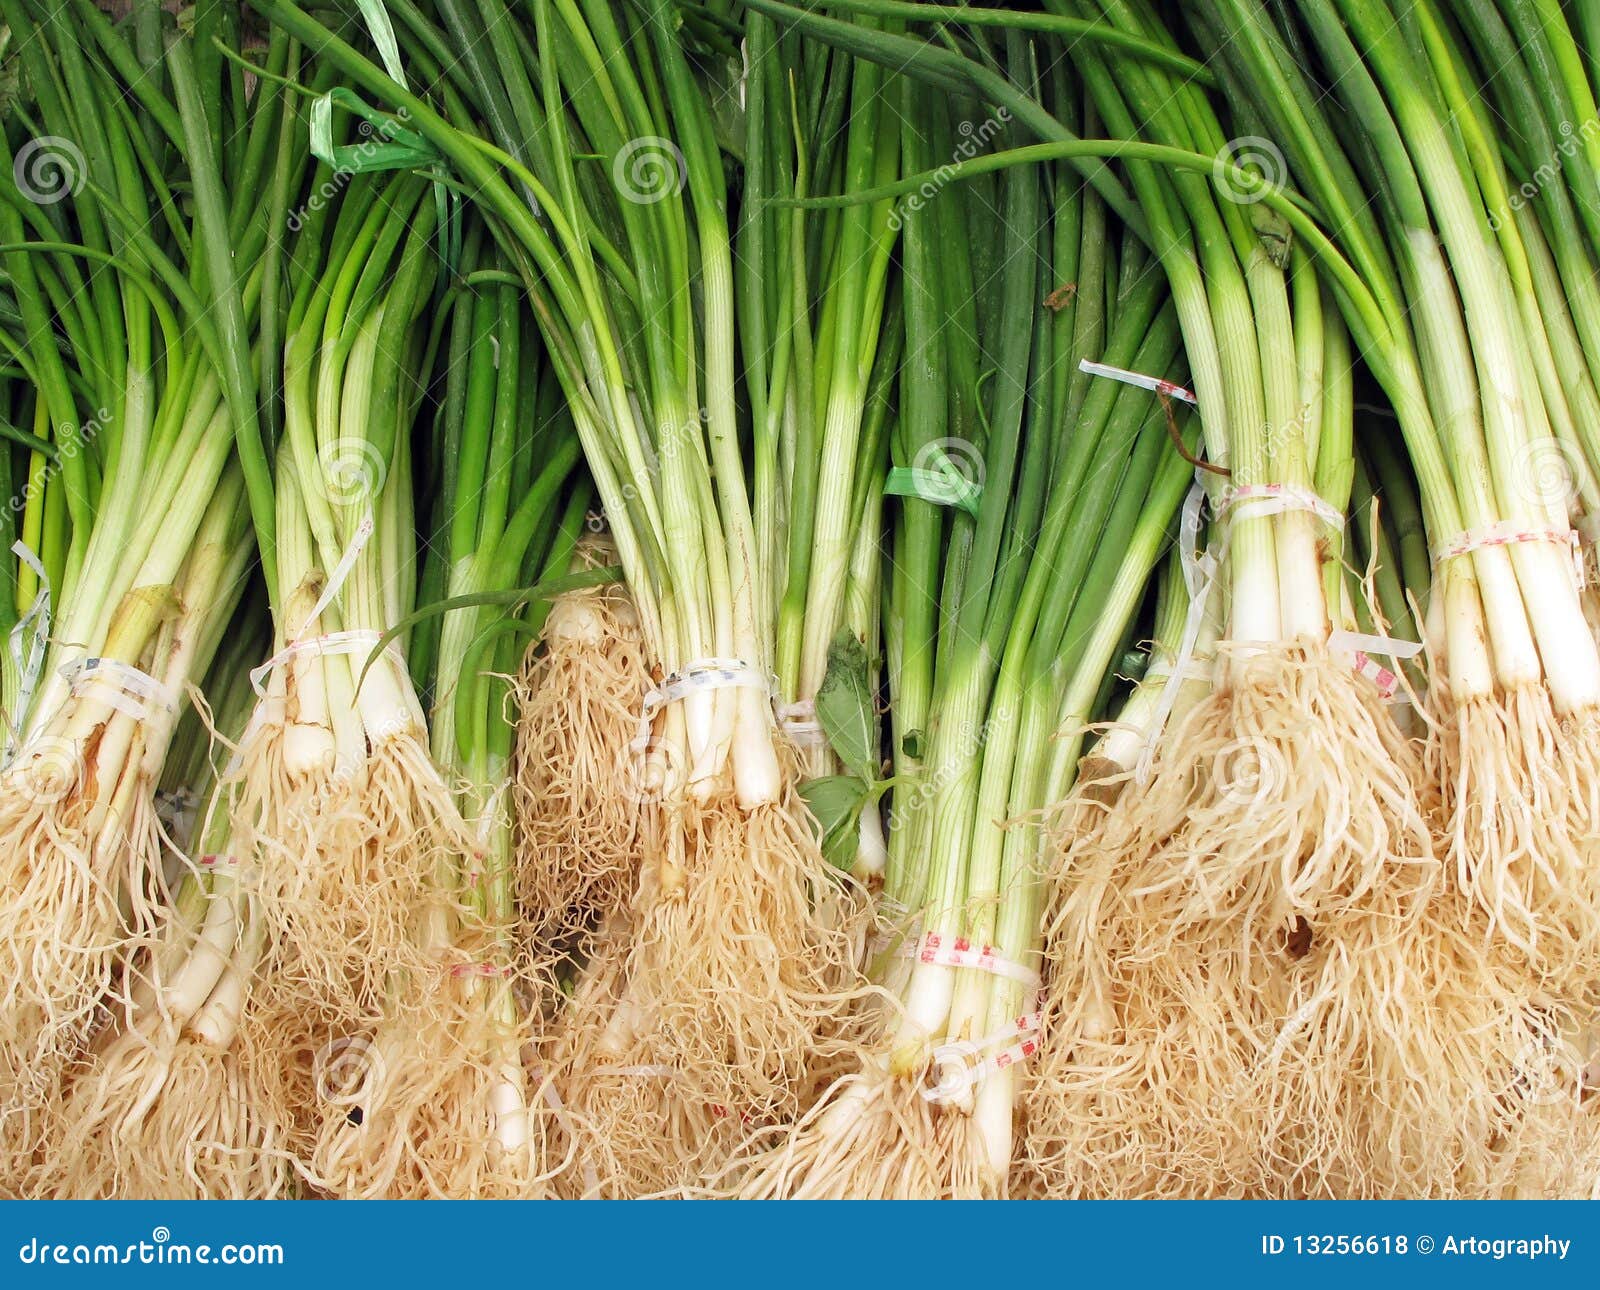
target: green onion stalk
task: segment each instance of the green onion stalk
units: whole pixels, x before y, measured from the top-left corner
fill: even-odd
[[[782,722],[809,777],[831,776],[847,768],[831,753],[815,707],[840,630],[848,631],[871,658],[877,653],[878,551],[887,459],[883,429],[886,403],[872,398],[874,370],[890,381],[897,367],[889,268],[901,221],[890,201],[811,212],[779,203],[813,191],[854,192],[898,177],[899,129],[887,107],[895,98],[893,79],[873,63],[840,57],[790,36],[780,41],[771,18],[753,11],[748,15],[743,212],[738,231],[741,340],[751,401],[757,541],[777,602],[768,608],[777,644],[775,665]],[[885,860],[881,818],[875,802],[862,806],[853,871],[862,878],[881,875]],[[944,460],[919,467],[941,477]]]
[[[124,954],[154,931],[171,896],[164,880],[156,790],[187,680],[197,676],[209,620],[228,617],[248,543],[248,528],[227,523],[240,515],[248,472],[233,450],[239,423],[256,417],[247,352],[234,343],[259,317],[267,232],[265,212],[255,198],[280,111],[278,94],[259,94],[246,114],[229,119],[239,141],[228,161],[230,206],[206,100],[229,80],[199,81],[189,46],[173,43],[161,63],[173,89],[130,77],[125,39],[86,4],[70,13],[15,1],[4,10],[33,98],[19,112],[33,138],[15,151],[6,143],[7,180],[0,194],[0,238],[15,309],[9,351],[37,390],[36,436],[51,449],[31,465],[21,524],[50,581],[52,616],[26,711],[17,711],[15,753],[0,779],[0,822],[10,866],[3,878],[8,973],[17,984],[0,1022],[0,1068],[14,1090],[4,1128],[9,1163],[29,1154],[49,1119],[33,1112],[54,1095],[65,1063],[86,1042],[104,1008],[115,1008]],[[61,165],[30,170],[22,148],[58,147]],[[289,44],[280,38],[267,57],[282,66]],[[220,294],[235,306],[224,318],[212,306]],[[135,117],[135,101],[149,107],[148,123]]]
[[[307,213],[294,244],[282,346],[283,425],[274,480],[277,593],[273,656],[254,672],[265,692],[232,773],[235,844],[253,865],[255,909],[268,943],[253,989],[238,1042],[278,1122],[292,1126],[295,1163],[316,1186],[338,1193],[381,1194],[401,1165],[402,1138],[344,1132],[412,1070],[415,1048],[386,1049],[392,1029],[430,1023],[453,984],[432,929],[451,916],[460,896],[448,865],[475,845],[450,777],[433,758],[422,701],[408,664],[418,581],[412,431],[443,330],[426,323],[440,263],[435,243],[436,209],[427,181],[417,176],[353,173],[330,201]],[[278,1055],[298,1049],[306,1059],[289,1065]]]
[[[601,1134],[670,1186],[699,1169],[693,1162],[725,1126],[793,1114],[840,1041],[856,977],[850,915],[856,900],[826,865],[777,748],[770,696],[774,643],[761,627],[773,582],[760,560],[741,450],[735,383],[734,283],[727,178],[706,91],[692,67],[675,6],[656,0],[642,9],[598,3],[531,4],[531,38],[496,4],[474,15],[448,5],[406,27],[407,48],[431,31],[474,64],[472,93],[441,83],[441,112],[408,91],[288,0],[261,0],[255,7],[275,25],[312,45],[358,89],[399,112],[482,209],[523,282],[565,395],[651,652],[657,684],[688,678],[653,715],[638,784],[654,799],[659,840],[641,877],[633,933],[613,942],[625,961],[595,1006],[566,1010],[580,1034],[570,1072],[555,1074],[566,1101],[585,1099],[581,1121],[599,1125],[609,1105],[654,1107]],[[667,1073],[589,1077],[596,1066]],[[493,141],[480,135],[471,99],[481,104]]]
[[[1163,783],[1161,762],[1138,801],[1068,854],[1065,899],[1077,913],[1054,927],[1068,964],[1094,945],[1114,1003],[1111,1019],[1084,1017],[1049,1046],[1041,1081],[1054,1121],[1029,1149],[1050,1194],[1171,1194],[1173,1180],[1202,1176],[1244,1195],[1407,1194],[1411,1189],[1489,1191],[1502,1118],[1500,1104],[1471,1094],[1539,1023],[1539,1012],[1511,1005],[1480,944],[1461,936],[1462,912],[1439,877],[1421,808],[1428,792],[1421,764],[1374,692],[1333,649],[1335,668],[1318,662],[1291,691],[1315,720],[1241,719],[1238,674],[1216,694],[1236,707],[1228,726],[1205,704],[1166,737],[1171,754],[1211,767],[1197,799],[1188,760]],[[1427,400],[1460,400],[1471,359],[1423,390],[1405,319],[1415,319],[1431,362],[1452,334],[1446,305],[1456,299],[1430,232],[1399,243],[1418,282],[1444,285],[1427,310],[1380,306],[1394,279],[1384,246],[1364,235],[1372,216],[1340,182],[1348,162],[1327,149],[1333,132],[1305,122],[1310,86],[1290,84],[1271,98],[1273,136],[1319,152],[1298,176],[1346,240],[1346,256],[1277,184],[1246,176],[1200,99],[1170,143],[1148,151],[1179,177],[1212,156],[1211,177],[1271,243],[1287,244],[1287,309],[1258,261],[1246,261],[1266,385],[1266,464],[1275,475],[1305,480],[1334,512],[1347,511],[1354,470],[1347,362],[1327,347],[1333,317],[1325,302],[1313,313],[1314,267],[1397,412],[1433,532],[1463,532],[1443,446],[1471,451],[1469,434],[1452,443],[1436,431]],[[1300,390],[1308,388],[1319,318],[1323,340],[1321,412],[1302,417],[1304,452],[1285,456],[1278,405],[1290,387],[1274,364],[1292,353]],[[1260,851],[1254,864],[1176,884],[1170,877],[1196,840],[1213,856],[1217,835]],[[1453,969],[1474,982],[1450,1027],[1412,1019]],[[1236,640],[1246,570],[1237,508],[1227,534],[1232,572],[1227,635]],[[1261,132],[1262,101],[1224,74],[1238,134]],[[1074,1068],[1144,1051],[1155,1035],[1163,1056],[1114,1066],[1118,1078],[1091,1087]],[[1218,41],[1260,30],[1265,18],[1233,9],[1204,30]],[[1341,575],[1324,567],[1314,581],[1331,624],[1343,626]],[[1292,62],[1270,43],[1252,71],[1276,85]],[[1281,578],[1280,615],[1287,628],[1310,593]],[[1247,486],[1246,462],[1229,435],[1231,487]],[[1161,103],[1121,128],[1159,125]],[[1317,29],[1335,52],[1343,38],[1329,21]],[[1069,979],[1051,993],[1069,1002],[1082,983]],[[1338,64],[1352,93],[1362,79],[1348,61]],[[1169,1043],[1177,1018],[1186,1018],[1183,1045]],[[1098,99],[1114,129],[1119,122],[1108,94]],[[1107,7],[1113,21],[1131,22],[1136,11]],[[1187,209],[1197,230],[1206,216],[1198,201]],[[1204,382],[1198,382],[1202,417],[1210,416]],[[1212,965],[1198,985],[1193,963]],[[1424,1051],[1429,1078],[1415,1077]]]
[[[1080,358],[1177,376],[1178,320],[1138,244],[1107,243],[1103,206],[1053,170],[1009,169],[998,179],[955,184],[904,217],[906,358],[894,456],[912,461],[939,431],[970,426],[984,468],[976,516],[943,513],[926,497],[899,503],[887,617],[896,763],[892,782],[886,904],[909,911],[899,935],[884,945],[875,973],[897,997],[898,1008],[882,1015],[871,1057],[784,1140],[750,1163],[744,1194],[802,1196],[970,1196],[1009,1192],[1019,1067],[1035,1051],[1039,910],[1047,854],[1042,812],[1071,785],[1077,754],[1059,739],[1098,713],[1109,675],[1164,549],[1170,520],[1188,486],[1190,467],[1172,448],[1165,410],[1148,394],[1082,374]],[[940,155],[978,104],[944,108],[919,86],[900,113],[907,161]],[[1019,80],[1032,77],[1023,41],[1008,37],[1003,57]],[[985,249],[978,227],[1004,229],[1001,244]],[[957,247],[975,248],[967,273]]]
[[[1492,517],[1533,536],[1507,546],[1515,588],[1479,577],[1487,619],[1508,615],[1535,648],[1519,660],[1500,634],[1491,636],[1496,701],[1517,710],[1507,725],[1515,781],[1537,794],[1549,784],[1554,796],[1512,799],[1486,812],[1482,793],[1459,779],[1446,790],[1451,812],[1448,850],[1463,885],[1536,973],[1593,979],[1597,963],[1590,931],[1600,908],[1592,851],[1597,805],[1584,779],[1597,699],[1597,653],[1577,621],[1596,622],[1592,550],[1600,492],[1600,398],[1594,354],[1600,311],[1594,271],[1600,249],[1600,190],[1592,168],[1600,149],[1595,89],[1571,15],[1557,4],[1476,4],[1442,10],[1433,3],[1395,11],[1410,48],[1375,33],[1374,14],[1352,12],[1351,31],[1402,129],[1459,291],[1483,406],[1479,422],[1488,464]],[[1410,121],[1442,117],[1454,137],[1449,160],[1412,142]],[[1527,722],[1556,729],[1550,757],[1524,755],[1519,730]],[[1469,688],[1455,705],[1471,713],[1476,696]]]
[[[182,778],[171,781],[200,802],[192,845],[168,849],[174,895],[151,942],[131,953],[123,969],[121,998],[69,1072],[56,1129],[32,1166],[23,1192],[33,1196],[84,1199],[124,1197],[269,1199],[292,1194],[293,1173],[270,1108],[253,1097],[232,1042],[264,944],[261,925],[253,918],[238,856],[231,846],[227,792],[221,779],[231,744],[242,733],[256,701],[248,676],[269,640],[264,601],[249,600],[233,617],[202,626],[201,656],[213,655],[199,707],[192,709],[198,734]],[[244,524],[241,487],[234,487],[227,522]]]
[[[1431,838],[1416,786],[1421,767],[1375,691],[1330,644],[1329,564],[1338,560],[1351,472],[1349,377],[1336,360],[1322,284],[1328,242],[1301,208],[1230,159],[1226,133],[1200,85],[1100,43],[1086,43],[1077,64],[1109,140],[1079,140],[1057,114],[965,58],[917,47],[879,50],[911,74],[964,81],[1002,103],[1047,143],[957,167],[968,174],[1028,160],[1118,158],[1139,199],[1134,227],[1159,259],[1172,289],[1211,461],[1231,473],[1213,501],[1227,523],[1226,598],[1219,683],[1211,699],[1163,733],[1143,791],[1125,798],[1118,813],[1119,877],[1147,860],[1162,877],[1131,884],[1144,900],[1135,921],[1111,907],[1108,927],[1091,932],[1111,962],[1124,961],[1115,938],[1138,935],[1164,946],[1128,961],[1180,975],[1217,943],[1241,946],[1245,971],[1207,985],[1225,997],[1218,1011],[1255,1009],[1243,1043],[1230,1030],[1197,1029],[1180,1078],[1195,1086],[1248,1090],[1272,1101],[1298,1096],[1293,1081],[1272,1079],[1259,1059],[1284,1018],[1313,1002],[1330,1018],[1314,1035],[1340,1035],[1365,1024],[1351,997],[1404,968],[1391,957],[1348,954],[1349,944],[1394,944],[1393,926],[1421,921],[1436,876]],[[1072,13],[1136,39],[1174,45],[1140,6],[1111,5]],[[1219,1098],[1209,1106],[1220,1138],[1248,1131],[1250,1106]],[[1297,946],[1309,926],[1317,950],[1294,975],[1281,970],[1286,943]],[[1044,1052],[1052,1072],[1070,1064],[1076,1037],[1051,1034]],[[1307,1060],[1303,1065],[1331,1085],[1348,1068]],[[1335,1120],[1312,1114],[1301,1125],[1334,1132]],[[1183,982],[1157,981],[1158,991],[1182,994]],[[1201,872],[1205,881],[1173,882],[1170,875]]]
[[[308,1171],[319,1186],[339,1195],[361,1197],[528,1196],[536,1192],[542,1159],[523,1052],[536,1040],[529,996],[546,985],[521,955],[508,780],[513,732],[505,682],[544,613],[529,588],[545,574],[565,570],[584,527],[587,488],[562,496],[581,453],[569,420],[530,424],[541,382],[537,337],[514,278],[501,272],[479,289],[458,290],[449,304],[446,391],[435,431],[438,492],[424,584],[436,586],[441,598],[416,612],[437,617],[439,634],[413,656],[430,681],[432,756],[455,790],[470,844],[438,855],[434,883],[451,898],[425,905],[416,934],[432,973],[401,982],[399,990],[430,992],[424,1009],[396,999],[372,1036],[365,1081],[352,1095],[360,1113],[327,1115]],[[455,381],[463,382],[460,400],[450,396]]]
[[[424,711],[406,665],[407,632],[386,636],[412,610],[416,577],[410,432],[433,339],[421,323],[439,263],[433,247],[434,207],[425,181],[410,175],[352,174],[333,199],[304,215],[289,258],[290,288],[282,336],[283,430],[276,456],[274,531],[277,615],[273,655],[257,670],[264,698],[234,768],[236,842],[259,868],[257,903],[282,969],[263,974],[262,1008],[292,1027],[316,1004],[358,1026],[382,1015],[394,973],[407,966],[426,972],[427,957],[414,934],[418,910],[433,894],[437,855],[454,847],[464,827],[446,782],[430,757]],[[318,166],[309,191],[333,173]]]
[[[1524,193],[1510,194],[1482,108],[1471,103],[1453,25],[1431,7],[1306,6],[1280,28],[1258,13],[1230,11],[1217,27],[1237,33],[1228,55],[1276,85],[1269,99],[1292,171],[1339,235],[1318,257],[1335,275],[1352,333],[1394,407],[1417,484],[1435,571],[1426,625],[1431,663],[1427,783],[1440,799],[1438,847],[1454,877],[1435,923],[1446,942],[1465,924],[1473,939],[1461,956],[1490,981],[1467,996],[1447,1034],[1479,1039],[1481,1050],[1429,1064],[1440,1080],[1406,1084],[1412,1126],[1433,1126],[1390,1162],[1393,1191],[1502,1194],[1511,1170],[1533,1179],[1576,1140],[1553,1110],[1565,1100],[1484,1103],[1481,1070],[1520,1067],[1522,1050],[1536,1051],[1587,1025],[1592,908],[1593,795],[1587,787],[1595,660],[1567,534],[1583,505],[1582,460],[1567,446],[1556,366],[1575,425],[1582,426],[1584,397]],[[1339,88],[1342,132],[1304,109],[1312,82],[1293,48],[1314,50]],[[1487,8],[1477,6],[1462,27],[1490,60],[1498,48]],[[1514,65],[1493,92],[1508,103],[1528,87]],[[1389,199],[1368,211],[1366,191],[1386,191]],[[1558,35],[1553,13],[1544,8],[1545,38]],[[1530,16],[1505,9],[1512,27]]]

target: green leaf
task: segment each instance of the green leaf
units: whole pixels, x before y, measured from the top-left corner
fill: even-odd
[[[871,795],[870,785],[854,775],[838,775],[811,779],[800,784],[800,793],[818,824],[821,848],[825,859],[836,868],[847,870],[853,866],[858,848],[858,821],[861,809]]]
[[[869,782],[876,778],[879,764],[877,721],[870,680],[870,664],[866,650],[851,630],[843,628],[830,643],[827,669],[815,701],[816,717],[831,747],[845,767],[861,780]]]

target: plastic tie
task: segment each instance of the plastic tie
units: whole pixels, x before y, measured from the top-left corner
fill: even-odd
[[[349,630],[292,642],[266,661],[249,671],[249,680],[258,696],[266,697],[265,680],[276,668],[302,654],[316,654],[320,656],[348,655],[373,651],[382,639],[381,633],[370,630]]]
[[[1578,591],[1585,590],[1587,579],[1581,534],[1575,529],[1529,526],[1512,521],[1499,521],[1481,528],[1462,532],[1448,542],[1433,548],[1430,554],[1435,564],[1469,554],[1478,549],[1507,546],[1528,542],[1547,542],[1570,547]]]
[[[1102,377],[1169,397],[1197,407],[1198,401],[1197,396],[1186,388],[1164,379],[1132,371],[1107,364],[1084,359],[1079,363],[1080,370],[1092,376]]]
[[[1405,660],[1417,656],[1422,650],[1422,643],[1376,635],[1339,630],[1331,633],[1327,642],[1330,652],[1349,656],[1357,673],[1373,682],[1384,699],[1393,699],[1400,687],[1400,677],[1396,672],[1376,662],[1372,655],[1379,655],[1397,660]]]
[[[105,701],[113,708],[136,721],[145,721],[154,709],[173,715],[178,709],[177,697],[161,681],[135,667],[112,658],[95,656],[81,659],[64,667],[62,673],[74,693],[78,692],[80,686],[98,683],[113,687],[105,695]]]
[[[8,643],[11,657],[20,679],[15,715],[16,731],[24,727],[46,656],[52,609],[52,591],[49,576],[40,559],[27,543],[19,539],[12,544],[11,550],[37,577],[39,586],[33,602],[26,613],[14,625],[9,634]],[[8,739],[6,764],[15,756],[15,730]]]
[[[998,955],[991,945],[974,946],[968,938],[959,936],[948,938],[937,932],[927,932],[914,947],[907,946],[902,952],[906,957],[914,957],[921,963],[982,971],[1011,980],[1036,990],[1042,982],[1039,973],[1022,964]]]

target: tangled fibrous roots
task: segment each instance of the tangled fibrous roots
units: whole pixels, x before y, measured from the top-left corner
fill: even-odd
[[[548,1111],[551,1130],[545,1160],[557,1194],[566,1198],[633,1198],[686,1193],[721,1168],[747,1130],[726,1106],[709,1104],[681,1079],[677,1068],[632,1028],[633,1019],[622,998],[625,963],[633,926],[625,909],[605,920],[588,968],[561,1013],[560,1022],[539,1046],[537,1101]]]
[[[866,905],[861,892],[827,865],[797,799],[745,810],[728,794],[706,803],[680,804],[665,819],[665,844],[643,879],[624,974],[620,1022],[607,1023],[623,1064],[670,1064],[698,1100],[760,1123],[795,1118],[835,1073],[855,1027],[855,1002],[863,989],[857,966]]]
[[[1544,689],[1529,687],[1497,698],[1474,698],[1450,708],[1429,748],[1429,776],[1442,796],[1445,821],[1444,846],[1454,877],[1478,909],[1477,923],[1521,958],[1534,974],[1553,981],[1600,982],[1600,799],[1600,711],[1557,716]]]
[[[1188,923],[1244,918],[1253,926],[1294,926],[1296,918],[1324,924],[1345,910],[1361,911],[1374,890],[1410,893],[1409,911],[1419,914],[1439,876],[1430,827],[1415,786],[1422,772],[1418,749],[1398,731],[1373,687],[1322,649],[1294,646],[1242,656],[1235,682],[1194,707],[1167,734],[1146,783],[1118,795],[1095,845],[1120,851],[1133,863],[1149,865],[1140,898],[1163,910],[1167,929],[1177,936]],[[1101,778],[1094,791],[1104,797],[1114,783]]]
[[[328,1195],[355,1199],[538,1198],[549,1191],[536,1165],[544,1156],[544,1119],[531,1108],[522,1050],[533,1037],[510,976],[474,972],[475,964],[458,963],[435,969],[436,981],[411,981],[410,988],[435,992],[428,1008],[404,1011],[388,1020],[369,1037],[352,1036],[330,1041],[314,1064],[315,1090],[322,1103],[313,1149],[301,1167],[310,1184]]]
[[[515,692],[518,734],[514,771],[514,800],[519,852],[518,893],[536,958],[587,946],[604,915],[622,906],[631,895],[638,870],[641,800],[634,747],[642,699],[652,680],[636,613],[624,587],[608,586],[571,592],[554,602],[542,642],[531,651]]]
[[[153,934],[163,902],[161,856],[150,800],[135,791],[128,817],[95,808],[80,793],[87,770],[67,771],[26,755],[0,779],[0,974],[7,983],[0,1015],[0,1088],[7,1090],[0,1111],[0,1185],[14,1176],[45,1132],[65,1067],[90,1038],[105,998],[117,990],[123,956]]]
[[[268,730],[258,756],[247,757],[242,794],[233,812],[235,845],[252,858],[256,909],[274,949],[272,971],[262,973],[257,984],[269,1013],[300,1006],[336,1010],[350,1028],[372,1023],[383,1011],[386,985],[396,971],[427,970],[427,961],[414,936],[417,921],[429,903],[445,901],[434,880],[442,858],[472,854],[476,848],[449,789],[420,741],[410,732],[383,739],[371,749],[359,778],[332,774],[291,785],[281,774],[281,757]]]
[[[935,1104],[923,1095],[927,1083],[893,1077],[883,1059],[869,1056],[858,1071],[838,1081],[801,1121],[787,1129],[773,1142],[771,1133],[748,1143],[730,1172],[738,1179],[738,1196],[749,1199],[977,1199],[1001,1195],[984,1184],[974,1120],[962,1110]]]
[[[1149,783],[1114,794],[1104,777],[1084,789],[1064,816],[1073,828],[1054,879],[1047,938],[1046,1035],[1026,1094],[1026,1185],[1054,1195],[1327,1195],[1329,1178],[1346,1194],[1370,1194],[1404,1165],[1371,1161],[1361,1117],[1376,1111],[1350,1093],[1366,1081],[1393,1099],[1371,1067],[1392,1061],[1393,1052],[1421,1055],[1418,1018],[1429,1006],[1420,969],[1432,953],[1430,903],[1440,886],[1425,816],[1411,784],[1415,758],[1363,681],[1322,654],[1297,648],[1247,661],[1240,684],[1201,703],[1170,731]]]
[[[1146,800],[1131,786],[1109,803],[1103,782],[1074,798],[1047,925],[1045,1037],[1025,1092],[1024,1190],[1059,1197],[1465,1197],[1571,1193],[1576,1160],[1595,1150],[1594,1112],[1575,1062],[1564,1085],[1543,1073],[1582,1018],[1575,999],[1542,991],[1470,926],[1468,901],[1448,882],[1417,880],[1426,869],[1395,856],[1373,881],[1336,884],[1323,899],[1300,905],[1270,899],[1284,881],[1283,835],[1240,812],[1242,834],[1260,847],[1261,876],[1248,880],[1217,856],[1196,855],[1179,824],[1168,834],[1145,826]],[[1185,723],[1173,746],[1190,747],[1205,734]]]
[[[129,1031],[82,1064],[71,1076],[60,1121],[65,1132],[36,1161],[28,1191],[38,1197],[92,1199],[272,1199],[290,1194],[293,1178],[278,1127],[251,1096],[234,1054],[169,1026],[152,1035]]]

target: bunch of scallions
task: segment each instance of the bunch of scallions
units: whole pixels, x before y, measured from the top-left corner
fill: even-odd
[[[693,35],[666,0],[638,9],[537,3],[517,21],[499,4],[397,10],[396,36],[421,66],[438,68],[440,107],[432,107],[288,0],[262,0],[258,12],[316,49],[355,88],[403,117],[479,204],[526,290],[575,425],[648,647],[654,688],[640,703],[647,722],[632,790],[651,799],[647,855],[626,918],[588,962],[557,1047],[552,1078],[578,1114],[632,1192],[697,1178],[722,1123],[791,1117],[839,1054],[857,978],[856,893],[824,862],[772,712],[774,570],[763,563],[746,482],[737,409],[735,295],[727,182],[709,88],[690,61]]]
[[[89,4],[53,8],[14,0],[3,11],[28,94],[8,119],[0,217],[9,300],[4,348],[34,388],[34,439],[20,515],[27,577],[17,582],[28,614],[9,703],[9,758],[0,780],[6,990],[0,1020],[0,1081],[7,1089],[1,1130],[7,1190],[19,1186],[39,1148],[57,1136],[63,1081],[94,1032],[139,1010],[141,985],[128,971],[132,950],[160,934],[173,898],[155,793],[188,684],[200,680],[241,593],[251,551],[244,496],[246,475],[234,446],[258,433],[248,340],[259,320],[271,256],[268,216],[253,196],[279,143],[277,95],[244,96],[239,79],[223,72],[210,37],[230,35],[211,22],[199,41],[144,48],[143,56]]]

